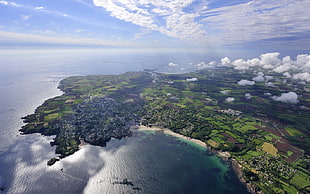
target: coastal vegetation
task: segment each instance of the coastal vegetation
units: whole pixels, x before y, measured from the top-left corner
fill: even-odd
[[[302,83],[285,79],[282,74],[271,73],[267,75],[273,77],[275,84],[271,87],[262,82],[258,82],[253,85],[241,85],[237,83],[241,80],[251,80],[255,75],[250,72],[240,72],[230,68],[218,68],[183,74],[168,74],[158,73],[153,70],[146,70],[142,72],[130,72],[118,75],[98,75],[69,77],[60,82],[59,88],[64,94],[46,101],[36,109],[34,114],[23,117],[25,124],[20,131],[24,134],[39,133],[46,135],[56,135],[51,145],[56,147],[56,153],[62,158],[74,153],[78,150],[81,142],[103,146],[112,138],[123,138],[132,134],[131,127],[142,124],[148,127],[166,128],[183,135],[203,141],[213,150],[230,152],[230,160],[237,163],[242,173],[242,178],[249,186],[252,192],[277,193],[305,193],[310,192],[310,159],[309,155],[310,151],[310,100],[309,83]],[[292,91],[298,92],[298,103],[288,103],[274,100],[273,96],[279,96]],[[53,165],[59,158],[53,158],[47,164]]]

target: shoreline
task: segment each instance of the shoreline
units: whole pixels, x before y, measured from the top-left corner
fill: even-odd
[[[159,132],[190,142],[202,147],[203,148],[216,155],[224,162],[226,162],[232,169],[235,173],[240,182],[247,188],[248,192],[253,193],[260,193],[255,191],[255,186],[250,183],[247,183],[245,179],[243,178],[242,165],[237,161],[233,158],[231,158],[231,154],[229,152],[225,152],[213,149],[213,148],[204,142],[200,140],[193,138],[174,132],[169,129],[165,128],[153,127],[149,127],[142,125],[138,125],[140,126],[132,126],[130,130],[142,131]],[[81,143],[79,145],[79,149],[86,145],[91,145],[80,139]]]
[[[137,131],[147,131],[160,132],[191,142],[196,144],[197,145],[201,146],[209,151],[214,154],[221,158],[224,162],[228,162],[228,163],[234,171],[236,174],[239,180],[247,189],[250,193],[258,193],[256,192],[255,191],[255,187],[251,183],[247,183],[243,177],[243,173],[241,169],[242,167],[234,158],[230,158],[231,156],[229,152],[224,152],[216,150],[215,150],[204,142],[200,140],[185,136],[181,134],[176,133],[168,129],[164,129],[157,127],[149,127],[142,125],[134,127]]]
[[[221,158],[226,161],[229,159],[230,155],[228,152],[223,152],[216,150],[215,150],[204,142],[200,140],[193,138],[177,133],[174,132],[168,129],[164,129],[157,127],[149,127],[141,125],[136,127],[136,130],[141,131],[147,131],[162,132],[165,134],[166,134],[185,140],[191,142],[204,148],[217,155]]]
[[[156,127],[148,127],[141,125],[136,128],[139,131],[146,131],[163,132],[165,134],[167,134],[178,138],[192,142],[198,145],[199,145],[204,148],[208,148],[207,144],[199,140],[188,137],[181,134],[176,133],[168,129],[164,129]]]

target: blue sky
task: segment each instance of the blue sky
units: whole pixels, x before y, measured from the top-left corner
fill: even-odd
[[[0,47],[19,46],[53,46],[106,47],[145,48],[188,48],[261,50],[262,52],[279,51],[283,50],[286,54],[290,52],[310,52],[310,17],[309,10],[310,4],[309,0],[222,0],[85,0],[0,0]]]

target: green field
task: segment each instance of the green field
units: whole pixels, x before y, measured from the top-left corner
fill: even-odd
[[[304,189],[302,188],[309,187],[310,185],[310,177],[307,175],[303,173],[299,173],[297,174],[292,178],[290,182],[294,185],[299,189]]]
[[[286,129],[288,133],[292,136],[302,136],[303,134],[303,133],[296,129],[289,127],[284,128]]]

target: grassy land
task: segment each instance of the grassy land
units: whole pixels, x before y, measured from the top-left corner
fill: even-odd
[[[308,186],[310,186],[310,178],[308,174],[306,174],[299,172],[298,174],[294,175],[290,181],[291,184],[295,185],[298,189],[302,189]]]
[[[88,118],[88,120],[84,120],[87,130],[95,130],[93,127],[101,117],[92,113],[101,111],[90,105],[94,99],[103,98],[113,99],[118,103],[123,103],[129,107],[122,106],[115,110],[115,115],[121,115],[128,112],[128,108],[134,110],[135,119],[139,117],[143,125],[168,128],[178,133],[201,140],[217,150],[226,151],[243,166],[244,178],[266,193],[296,193],[296,191],[304,191],[309,184],[309,168],[310,139],[307,134],[310,128],[310,111],[305,111],[302,107],[310,107],[310,101],[304,96],[310,96],[309,92],[300,87],[310,88],[309,83],[303,86],[294,82],[289,82],[280,93],[279,88],[283,82],[277,82],[276,87],[268,87],[263,83],[258,83],[252,86],[241,86],[236,83],[242,79],[252,80],[255,75],[249,72],[240,73],[232,69],[216,69],[184,74],[165,74],[141,72],[131,72],[119,75],[77,76],[62,80],[59,87],[65,93],[61,96],[48,100],[36,109],[36,113],[23,118],[27,124],[21,129],[25,133],[41,133],[45,135],[56,135],[55,142],[57,152],[64,153],[64,156],[71,154],[78,150],[79,138],[85,139],[85,132],[74,125],[84,126],[79,119]],[[297,87],[300,98],[299,104],[289,104],[275,101],[264,94],[269,93],[278,96],[285,92],[294,91]],[[113,122],[117,117],[113,119],[102,119],[102,124],[111,124],[116,125],[120,123]],[[253,98],[247,100],[244,95],[249,92]],[[87,105],[95,110],[87,111],[82,108]],[[186,79],[197,77],[197,81],[191,82]],[[226,103],[228,97],[234,98],[235,101]],[[281,75],[268,74],[281,80]],[[94,138],[90,143],[99,144]],[[69,122],[73,117],[77,122]],[[79,115],[80,110],[84,110],[83,114]]]
[[[269,143],[264,142],[262,146],[262,150],[269,153],[274,156],[277,156],[278,151],[276,147],[273,147],[275,146]]]

